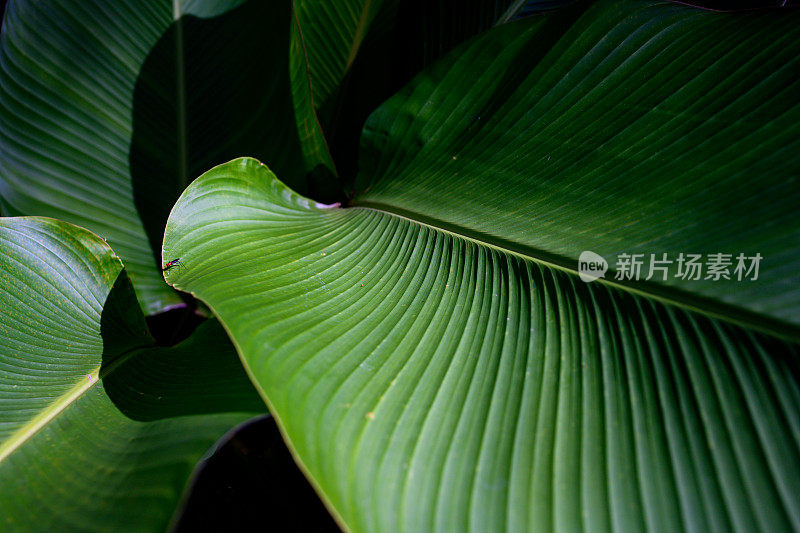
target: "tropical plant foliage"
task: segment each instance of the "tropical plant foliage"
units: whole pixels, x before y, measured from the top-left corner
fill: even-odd
[[[792,9],[723,14],[669,2],[452,1],[349,0],[313,1],[11,0],[0,35],[0,332],[0,523],[7,529],[162,529],[175,521],[192,469],[213,442],[232,427],[269,409],[295,459],[340,526],[351,531],[508,530],[787,530],[800,528],[800,256],[797,252],[800,157],[800,21]],[[588,249],[610,259],[625,254],[762,256],[757,279],[670,276],[615,280],[614,264],[605,279],[586,284],[576,275],[577,258]],[[176,307],[201,316],[206,306],[213,315],[180,344],[163,346],[149,334],[145,317]]]

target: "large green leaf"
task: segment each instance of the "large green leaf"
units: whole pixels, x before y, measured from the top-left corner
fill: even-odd
[[[162,281],[158,261],[164,226],[171,206],[191,179],[212,166],[245,154],[263,158],[299,190],[305,190],[305,165],[295,121],[289,72],[290,1],[230,0],[61,0],[45,2],[16,0],[9,5],[0,36],[0,192],[4,214],[52,216],[88,228],[107,240],[124,260],[143,307],[150,313],[180,300]]]
[[[207,302],[226,327],[301,464],[340,522],[350,530],[466,531],[578,529],[601,530],[787,530],[800,524],[797,485],[800,474],[800,347],[739,326],[598,282],[590,284],[530,257],[371,208],[339,208],[318,204],[287,189],[265,166],[252,159],[239,159],[208,171],[186,190],[171,213],[165,234],[164,259],[180,258],[183,267],[166,272],[167,281]]]
[[[110,524],[116,529],[153,530],[166,528],[196,462],[221,434],[263,408],[221,326],[215,321],[206,322],[185,342],[173,348],[156,348],[146,331],[144,319],[120,260],[104,242],[86,230],[50,218],[0,218],[0,460],[0,527],[4,530],[107,530]]]
[[[800,107],[792,96],[800,91],[800,12],[778,12],[735,14],[712,13],[677,4],[608,1],[597,3],[584,13],[568,10],[499,27],[453,54],[422,75],[372,115],[364,131],[355,204],[380,208],[503,246],[575,270],[580,252],[591,249],[613,263],[622,253],[665,254],[674,261],[682,254],[762,255],[758,281],[723,280],[677,278],[674,264],[667,281],[633,283],[637,289],[753,324],[798,335],[800,323],[800,257],[792,243],[799,242]]]

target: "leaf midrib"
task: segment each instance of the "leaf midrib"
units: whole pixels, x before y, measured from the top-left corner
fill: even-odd
[[[92,372],[88,374],[68,391],[61,396],[27,423],[14,432],[11,437],[0,445],[0,463],[37,434],[43,428],[60,414],[92,387],[100,381],[99,376],[101,365],[98,365]]]
[[[800,342],[800,326],[789,323],[707,297],[688,292],[675,287],[640,281],[612,280],[601,278],[594,281],[614,289],[621,290],[728,322],[740,327],[757,331],[792,342]],[[407,220],[469,241],[577,276],[578,272],[575,266],[577,260],[518,243],[472,229],[383,203],[366,201],[352,201],[349,207],[376,211]]]
[[[102,380],[113,372],[142,349],[151,348],[153,345],[143,345],[131,349],[114,358],[110,363],[97,365],[92,372],[87,374],[70,389],[55,400],[46,408],[17,430],[5,441],[0,444],[0,463],[20,448],[49,423],[66,410],[94,386],[101,384]]]

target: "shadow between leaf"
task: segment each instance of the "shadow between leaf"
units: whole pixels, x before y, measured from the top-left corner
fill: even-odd
[[[241,412],[263,413],[267,408],[250,381],[234,348],[222,326],[215,320],[208,320],[201,324],[188,339],[173,347],[157,347],[149,334],[131,283],[123,269],[118,277],[104,304],[101,316],[101,334],[103,341],[103,353],[100,374],[105,392],[119,410],[129,418],[140,421],[149,421],[188,415]]]
[[[187,490],[188,497],[177,515],[174,530],[178,532],[208,530],[247,531],[255,524],[282,531],[335,532],[340,530],[313,489],[295,463],[281,436],[273,418],[264,416],[249,421],[234,429],[218,443],[213,454],[198,466],[193,480]]]

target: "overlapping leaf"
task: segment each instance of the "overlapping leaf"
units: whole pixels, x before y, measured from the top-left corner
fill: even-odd
[[[294,189],[336,199],[340,193],[328,144],[317,116],[317,109],[332,100],[358,52],[371,23],[384,6],[377,0],[338,0],[334,2],[215,0],[80,1],[60,0],[43,5],[29,0],[16,0],[4,20],[0,56],[0,209],[9,215],[47,215],[86,227],[107,239],[124,260],[146,312],[156,312],[179,300],[162,282],[156,258],[169,208],[191,179],[212,166],[243,154],[267,161]],[[435,47],[449,40],[426,35],[423,46]],[[391,2],[382,19],[391,21],[396,5]],[[360,113],[357,123],[359,130],[366,113]]]
[[[306,76],[313,85],[313,99],[317,108],[322,105],[337,89],[348,68],[352,64],[372,20],[381,8],[383,0],[340,0],[322,3],[305,0],[292,0],[294,20],[292,40],[300,43],[299,56],[303,58],[307,66]]]
[[[327,98],[327,102],[315,96],[319,117],[345,189],[351,191],[357,167],[358,141],[365,121],[372,111],[407,83],[417,74],[454,47],[497,24],[501,24],[520,16],[556,9],[571,4],[571,0],[528,0],[524,2],[512,0],[388,0],[380,2],[380,8],[373,16],[357,55],[348,67],[338,94]],[[335,29],[325,26],[326,31],[336,33]]]
[[[524,256],[370,208],[341,209],[317,204],[290,191],[256,160],[242,158],[209,171],[190,186],[172,211],[165,236],[164,257],[182,257],[183,268],[167,272],[168,282],[205,300],[226,326],[307,473],[345,526],[354,531],[549,530],[553,528],[601,530],[657,529],[786,530],[800,523],[796,494],[800,470],[800,395],[797,345],[599,283],[585,284],[572,275]]]
[[[244,154],[257,155],[285,173],[287,181],[304,191],[305,167],[294,117],[288,66],[290,3],[231,0],[127,0],[55,1],[46,3],[16,0],[8,7],[0,40],[0,192],[4,212],[14,215],[46,215],[87,227],[107,240],[124,260],[145,310],[152,313],[180,300],[162,281],[158,263],[163,228],[172,204],[191,179],[214,165]]]
[[[157,348],[146,332],[144,320],[120,260],[104,242],[89,232],[58,220],[35,218],[0,218],[0,460],[0,524],[4,530],[78,530],[82,531],[164,529],[168,524],[196,462],[225,431],[264,407],[250,384],[229,341],[216,321],[204,323],[190,339],[173,348]]]

